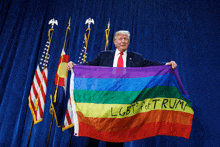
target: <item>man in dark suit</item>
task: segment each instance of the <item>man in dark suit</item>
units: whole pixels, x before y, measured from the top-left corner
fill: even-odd
[[[129,43],[130,37],[130,33],[127,31],[119,31],[115,33],[114,38],[114,43],[116,47],[116,51],[104,51],[100,52],[98,56],[93,60],[87,63],[84,63],[84,65],[98,66],[115,67],[144,67],[149,66],[164,65],[166,64],[160,62],[147,60],[143,58],[140,54],[132,52],[128,52],[127,50]],[[90,138],[87,138],[84,147],[98,147],[99,141],[99,140],[94,139]],[[123,147],[123,143],[116,143],[106,142],[106,147]],[[165,65],[172,65],[173,69],[177,67],[177,65],[174,60],[169,62]],[[73,68],[74,63],[70,61],[67,66],[68,71],[69,70]]]
[[[114,39],[114,43],[116,47],[116,50],[114,51],[104,51],[100,52],[98,56],[93,60],[87,63],[82,63],[85,65],[98,66],[117,67],[119,67],[120,65],[118,66],[118,60],[122,61],[123,65],[121,65],[121,67],[144,67],[148,66],[165,65],[165,64],[163,63],[160,62],[147,60],[143,58],[140,54],[132,52],[128,52],[127,49],[129,44],[130,34],[128,31],[119,31],[115,33]],[[172,67],[173,69],[177,67],[177,64],[174,62],[176,61],[171,61],[167,63],[166,62],[166,65],[172,65]],[[73,68],[74,63],[70,61],[67,66],[68,71],[69,70]],[[122,60],[119,59],[122,58]]]
[[[124,51],[122,57],[123,59],[126,58],[126,62],[124,63],[123,67],[140,67],[151,66],[160,65],[164,65],[164,63],[162,63],[154,61],[147,60],[143,58],[140,54],[132,52],[128,52]],[[117,54],[119,59],[120,55],[120,51],[118,50],[114,51],[108,50],[109,51],[104,51],[100,52],[98,56],[93,60],[87,63],[84,63],[84,65],[99,66],[113,67],[117,67],[118,66],[114,66],[114,59],[117,60]],[[123,57],[126,56],[128,57]]]

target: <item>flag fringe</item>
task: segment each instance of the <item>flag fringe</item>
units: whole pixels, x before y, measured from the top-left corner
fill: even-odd
[[[52,94],[50,95],[51,103],[51,107],[49,112],[51,113],[49,114],[53,114],[54,112],[54,115],[56,122],[57,127],[61,127],[61,125],[58,125],[58,120],[56,114],[55,108],[54,107],[52,98]]]
[[[31,105],[30,98],[30,96],[28,97],[29,101],[29,104],[28,104],[31,111],[34,122],[34,124],[36,124],[42,121],[44,119],[42,118],[36,121],[36,117],[34,112],[36,111],[34,110],[33,109]]]

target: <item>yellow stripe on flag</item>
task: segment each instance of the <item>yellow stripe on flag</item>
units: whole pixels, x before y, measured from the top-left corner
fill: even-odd
[[[77,103],[75,104],[76,108],[76,111],[80,111],[84,116],[84,117],[88,117],[107,118],[123,118],[133,116],[139,113],[148,112],[154,110],[168,110],[184,112],[192,114],[194,114],[194,112],[190,106],[184,101],[180,99],[172,98],[153,98],[149,99],[148,97],[148,99],[130,104],[107,104],[87,103]]]

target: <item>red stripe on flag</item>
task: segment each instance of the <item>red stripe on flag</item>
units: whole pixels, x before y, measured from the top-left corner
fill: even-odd
[[[33,81],[32,88],[35,98],[36,99],[37,95],[38,97],[37,91],[35,87],[35,85]]]
[[[43,112],[40,100],[40,97],[38,100],[38,107],[41,119],[42,117],[43,119]]]
[[[69,55],[63,54],[65,55],[60,56],[59,63],[58,64],[58,68],[60,63],[61,63],[61,58],[62,60],[62,62],[68,63],[69,61]]]
[[[37,114],[38,116],[37,111],[35,111],[35,105],[32,100],[32,98],[36,100],[37,100],[37,99],[39,96],[38,90],[37,92],[35,85],[38,83],[33,82],[32,86],[33,94],[34,92],[34,96],[35,97],[31,96],[31,100],[32,111],[34,111],[35,117],[36,122],[37,120]],[[38,76],[37,75],[37,71],[35,76],[36,80]],[[31,95],[31,93],[29,94]]]
[[[43,77],[43,81],[41,82],[44,82],[45,86],[44,93],[43,91],[44,94],[44,98],[43,96],[44,100],[43,98],[45,104],[45,95],[47,84],[47,77],[45,73],[44,72]],[[43,71],[45,72],[45,70]],[[46,70],[47,70],[47,69],[46,68]],[[42,86],[43,88],[43,85]]]
[[[34,83],[40,85],[41,81],[40,77],[39,77],[37,70],[36,72],[35,76],[36,74],[36,79],[37,83]],[[39,73],[40,75],[41,73],[42,72]]]
[[[85,123],[94,127],[97,131],[97,132],[101,131],[106,132],[112,131],[116,132],[116,133],[121,131],[125,128],[129,129],[132,128],[140,127],[144,124],[147,124],[159,122],[164,122],[181,124],[186,125],[192,125],[193,114],[178,111],[166,110],[155,110],[151,111],[142,113],[139,113],[133,116],[122,118],[108,118],[88,117],[84,117],[82,113],[78,111],[77,112],[79,122]]]
[[[68,125],[72,124],[71,119],[69,114],[68,107],[66,113],[66,117],[68,124]]]
[[[42,78],[40,81],[40,84],[37,85],[39,86],[40,90],[38,94],[38,103],[39,109],[38,107],[39,111],[40,117],[43,118],[43,111],[41,103],[45,103],[45,95],[46,89],[45,90],[43,86],[45,83],[45,79],[47,82],[47,78],[44,72],[44,70],[41,72]],[[44,86],[46,87],[46,85]]]
[[[45,73],[43,78],[44,78],[45,85],[47,88],[47,74]],[[44,71],[48,72],[48,67],[43,71],[46,72]]]
[[[72,113],[71,106],[72,108],[71,103],[71,99],[69,96],[68,105],[67,103],[67,108],[65,116],[65,120],[63,126],[63,128],[65,131],[66,129],[64,129],[64,127],[65,128],[73,124],[72,120],[73,118],[71,120],[70,113]]]
[[[189,139],[190,134],[191,130],[191,125],[185,125],[174,123],[162,122],[159,122],[155,123],[151,123],[142,125],[141,128],[131,128],[126,130],[126,128],[120,132],[116,133],[117,132],[98,132],[93,128],[89,125],[84,123],[79,123],[79,136],[84,136],[97,139],[100,140],[110,142],[125,142],[143,139],[145,138],[154,136],[159,135],[173,136],[182,137]]]
[[[65,86],[65,78],[59,77],[59,75],[57,73],[55,77],[55,84],[57,84],[58,83],[58,86]],[[58,81],[58,79],[60,80]],[[58,82],[59,82],[59,83]]]
[[[43,99],[43,102],[45,102],[45,95],[46,89],[44,89],[43,85],[44,81],[43,79],[41,86],[40,87],[41,94]]]
[[[31,99],[31,92],[30,95],[30,102],[33,112],[34,110],[35,119],[34,117],[35,121],[37,121],[37,112],[35,111],[35,107],[33,101]]]

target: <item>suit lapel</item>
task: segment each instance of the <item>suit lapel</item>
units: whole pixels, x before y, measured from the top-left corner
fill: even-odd
[[[114,58],[115,54],[115,51],[111,51],[110,54],[109,61],[111,61],[107,63],[109,63],[109,67],[113,67]]]
[[[127,57],[126,61],[127,59],[126,63],[126,67],[131,67],[132,57],[131,58],[131,53],[129,52],[127,52]]]

